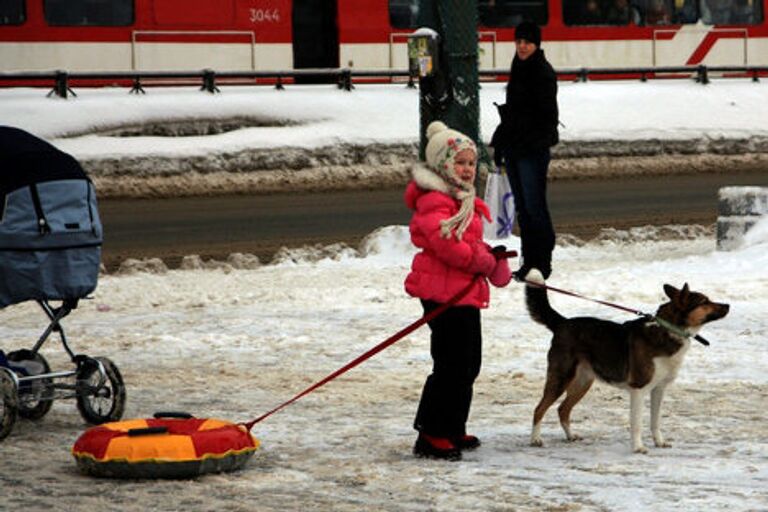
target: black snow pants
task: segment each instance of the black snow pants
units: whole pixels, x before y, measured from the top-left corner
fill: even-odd
[[[480,309],[470,306],[455,306],[448,309],[428,323],[431,330],[431,355],[433,359],[433,370],[426,380],[414,424],[416,430],[425,434],[440,437],[459,437],[466,433],[465,426],[469,413],[473,392],[473,384],[480,371],[481,363],[481,330]],[[426,315],[441,304],[431,301],[421,300]]]

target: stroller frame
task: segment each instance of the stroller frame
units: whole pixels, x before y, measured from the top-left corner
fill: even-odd
[[[125,388],[119,371],[108,358],[75,354],[70,347],[61,322],[97,285],[103,235],[94,186],[77,160],[39,137],[15,127],[0,125],[0,210],[0,307],[36,300],[49,319],[49,324],[32,348],[13,351],[7,354],[0,349],[0,441],[9,434],[18,416],[33,420],[42,418],[58,398],[75,398],[79,412],[87,422],[96,424],[121,419],[124,410]],[[58,333],[74,370],[52,372],[40,349],[53,333]],[[61,302],[61,306],[53,307],[48,301]]]
[[[49,324],[31,349],[14,351],[7,355],[7,365],[0,364],[0,441],[10,433],[18,416],[33,420],[41,419],[50,409],[55,399],[76,399],[79,412],[88,423],[95,424],[119,420],[123,415],[126,397],[125,388],[121,374],[113,362],[106,357],[92,357],[82,354],[75,354],[69,345],[61,320],[77,307],[78,299],[64,299],[60,307],[54,307],[46,300],[36,299],[49,319]],[[64,348],[75,368],[63,371],[51,371],[47,362],[39,351],[54,332],[58,333]],[[35,366],[44,368],[42,372],[28,374],[24,367],[31,362]]]

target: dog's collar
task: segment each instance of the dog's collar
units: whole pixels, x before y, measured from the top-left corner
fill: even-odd
[[[697,341],[706,346],[708,346],[709,342],[701,336],[692,334],[676,325],[657,316],[652,316],[648,315],[649,323],[658,325],[673,334],[684,339],[688,339],[692,337]]]

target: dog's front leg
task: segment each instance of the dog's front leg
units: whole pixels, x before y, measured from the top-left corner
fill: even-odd
[[[669,443],[665,442],[660,430],[660,426],[661,406],[665,390],[665,385],[659,385],[651,391],[651,430],[656,447],[660,447],[667,448],[672,446]]]
[[[630,389],[630,415],[631,437],[632,446],[635,453],[647,453],[647,448],[643,445],[642,438],[642,411],[644,400],[644,392],[639,389]]]

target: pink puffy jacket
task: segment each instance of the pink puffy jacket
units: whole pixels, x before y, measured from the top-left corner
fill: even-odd
[[[443,192],[422,189],[412,180],[405,190],[405,204],[414,211],[410,226],[411,240],[421,251],[414,256],[410,272],[404,281],[408,295],[441,303],[445,303],[467,286],[476,274],[489,275],[496,266],[496,259],[482,239],[483,228],[481,215],[490,220],[489,208],[483,200],[476,198],[473,218],[460,241],[453,235],[449,238],[441,238],[440,221],[449,218],[457,213],[460,205],[458,201]],[[482,277],[457,304],[486,308],[489,304],[489,287],[487,278]]]

